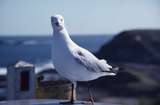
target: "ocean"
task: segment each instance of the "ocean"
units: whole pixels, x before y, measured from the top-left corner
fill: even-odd
[[[13,37],[5,36],[0,36],[0,68],[5,67],[14,63],[19,60],[22,60],[35,64],[49,61],[51,58],[51,52],[52,40],[52,36],[42,35],[44,36],[20,36],[11,36]],[[89,36],[81,35],[72,35],[71,38],[79,45],[85,48],[94,53],[98,51],[102,45],[110,41],[114,36],[112,35],[87,35]]]

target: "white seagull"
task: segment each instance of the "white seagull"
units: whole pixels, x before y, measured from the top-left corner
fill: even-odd
[[[96,58],[92,53],[85,49],[79,46],[74,42],[71,39],[66,29],[64,24],[64,20],[62,16],[60,15],[53,15],[55,16],[51,16],[51,22],[53,29],[53,55],[52,60],[55,67],[55,68],[60,75],[71,81],[72,85],[72,91],[71,98],[69,102],[69,103],[73,104],[75,100],[75,96],[74,96],[76,88],[76,82],[79,81],[88,81],[96,79],[103,76],[112,76],[116,75],[117,71],[117,70],[114,69],[113,70],[111,65],[107,64],[106,60]]]

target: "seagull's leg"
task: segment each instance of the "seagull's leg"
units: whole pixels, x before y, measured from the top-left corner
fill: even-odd
[[[88,88],[89,97],[89,101],[90,101],[92,105],[94,105],[94,99],[89,85]]]
[[[76,82],[72,82],[71,87],[71,91],[70,100],[66,102],[60,102],[60,104],[74,104],[74,103],[76,99]]]
[[[87,101],[83,102],[82,103],[82,104],[93,105],[94,105],[94,100],[90,87],[90,83],[87,83],[87,86],[89,97],[87,97]]]
[[[90,83],[89,82],[87,83],[88,87],[87,85],[89,95],[89,99],[86,99],[90,101],[88,102],[91,102],[91,105],[94,105],[94,100],[90,87]]]
[[[72,82],[72,84],[71,97],[70,102],[73,103],[74,103],[74,102],[76,99],[76,84],[77,86],[76,82]]]

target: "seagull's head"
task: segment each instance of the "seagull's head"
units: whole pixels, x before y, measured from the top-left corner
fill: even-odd
[[[51,22],[52,26],[55,31],[59,31],[63,29],[64,27],[64,20],[62,16],[60,15],[53,15],[55,16],[51,16]]]

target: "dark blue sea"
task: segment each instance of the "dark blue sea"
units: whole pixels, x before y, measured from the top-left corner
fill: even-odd
[[[19,60],[24,60],[34,64],[36,63],[48,61],[51,59],[51,50],[52,40],[52,36],[47,36],[43,35],[45,36],[20,36],[0,36],[0,67],[6,67],[9,65],[14,63]],[[72,40],[73,40],[80,45],[85,48],[92,52],[97,52],[102,45],[110,41],[114,36],[112,35],[87,35],[89,36],[83,35],[72,35]]]

